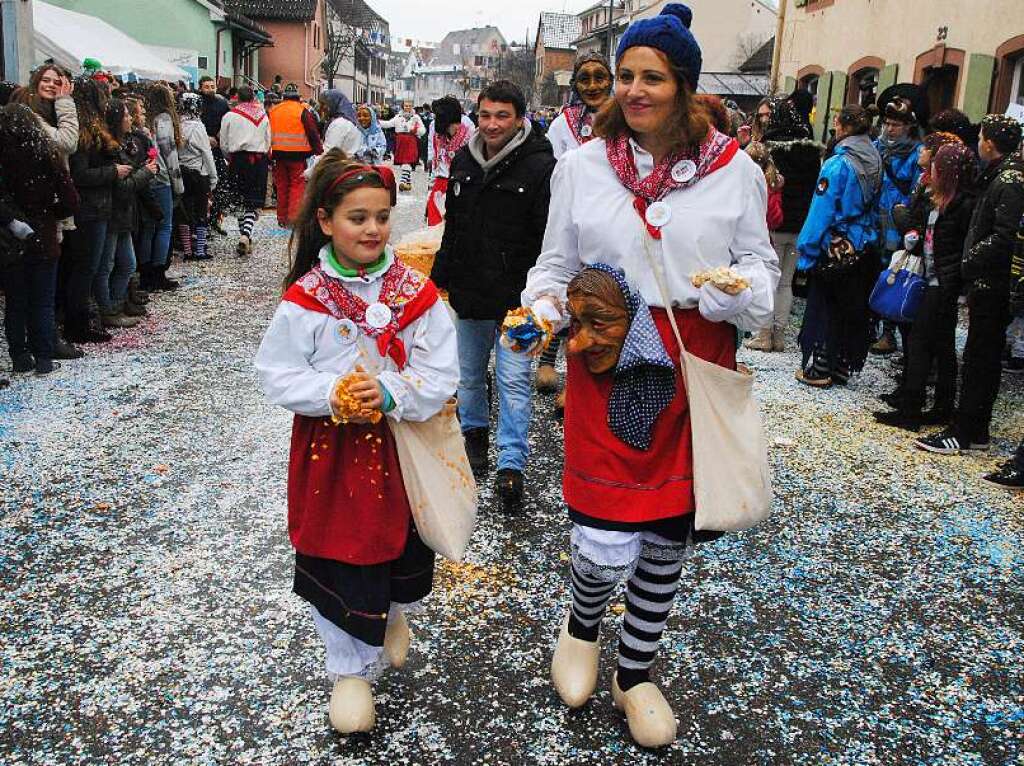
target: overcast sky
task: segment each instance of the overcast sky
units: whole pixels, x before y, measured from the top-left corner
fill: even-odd
[[[528,26],[531,38],[535,35],[539,15],[542,10],[575,13],[591,5],[596,0],[368,0],[368,4],[388,21],[392,36],[438,42],[451,30],[492,25],[497,26],[508,41],[522,42]]]

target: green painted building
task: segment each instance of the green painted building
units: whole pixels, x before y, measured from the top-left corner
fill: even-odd
[[[156,54],[188,71],[196,81],[201,76],[215,77],[220,85],[240,84],[258,73],[258,49],[272,43],[272,38],[266,30],[250,19],[226,9],[222,0],[44,0],[53,5],[100,18],[153,50]]]

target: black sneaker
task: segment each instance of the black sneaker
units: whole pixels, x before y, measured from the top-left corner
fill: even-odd
[[[463,432],[468,461],[475,477],[479,479],[485,475],[489,469],[489,432],[487,428],[473,428]]]
[[[1003,362],[1002,367],[1003,371],[1009,374],[1020,374],[1024,373],[1024,358],[1011,356]]]
[[[29,353],[24,353],[12,358],[13,373],[27,373],[33,371],[35,368],[36,363],[34,357]]]
[[[82,358],[85,355],[83,351],[59,337],[55,339],[53,358],[60,360],[73,360]]]
[[[521,511],[524,488],[523,474],[517,469],[498,469],[495,481],[495,486],[501,511],[507,514],[514,514]]]
[[[963,449],[967,448],[952,428],[948,428],[940,432],[932,435],[919,438],[914,443],[917,448],[936,454],[947,455],[959,455]]]
[[[60,369],[61,367],[60,363],[49,360],[41,360],[36,363],[34,375],[38,377],[48,375]]]
[[[913,432],[917,432],[922,424],[920,415],[916,416],[899,410],[886,412],[879,411],[874,413],[875,420],[880,424]]]
[[[1010,461],[994,472],[983,477],[983,480],[1004,489],[1017,491],[1024,490],[1024,473],[1015,467],[1014,461]]]

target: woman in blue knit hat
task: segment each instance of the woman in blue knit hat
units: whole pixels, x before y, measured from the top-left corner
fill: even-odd
[[[718,537],[719,533],[694,530],[693,450],[688,403],[678,363],[679,351],[668,314],[671,310],[689,353],[735,370],[736,330],[757,330],[771,323],[779,268],[766,225],[767,191],[763,173],[732,139],[716,130],[694,95],[701,70],[701,51],[689,28],[692,12],[685,6],[670,3],[659,16],[631,24],[617,48],[614,101],[601,110],[593,126],[597,138],[561,157],[552,179],[552,197],[542,255],[528,277],[522,303],[557,330],[571,318],[570,336],[594,336],[593,347],[568,356],[563,491],[571,519],[572,605],[563,624],[552,662],[552,681],[562,699],[570,708],[584,705],[594,691],[598,675],[600,622],[620,580],[629,579],[612,689],[615,705],[626,714],[631,736],[641,746],[658,747],[674,742],[677,724],[670,705],[648,675],[680,583],[683,563],[696,544]],[[613,345],[607,322],[580,319],[576,303],[566,312],[567,286],[577,273],[600,263],[617,272],[654,322],[645,333],[630,327],[614,366],[595,366],[599,351]],[[695,275],[714,269],[720,279],[695,286]],[[664,275],[665,298],[653,268]],[[588,344],[570,341],[577,350]]]

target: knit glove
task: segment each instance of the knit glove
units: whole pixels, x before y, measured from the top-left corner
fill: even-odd
[[[35,233],[31,226],[22,221],[15,219],[10,222],[7,228],[15,238],[22,241],[26,240]]]
[[[704,283],[700,289],[698,308],[701,315],[710,322],[725,322],[731,320],[745,311],[753,300],[753,293],[749,287],[744,289],[735,295],[729,294],[717,288],[710,281]]]

